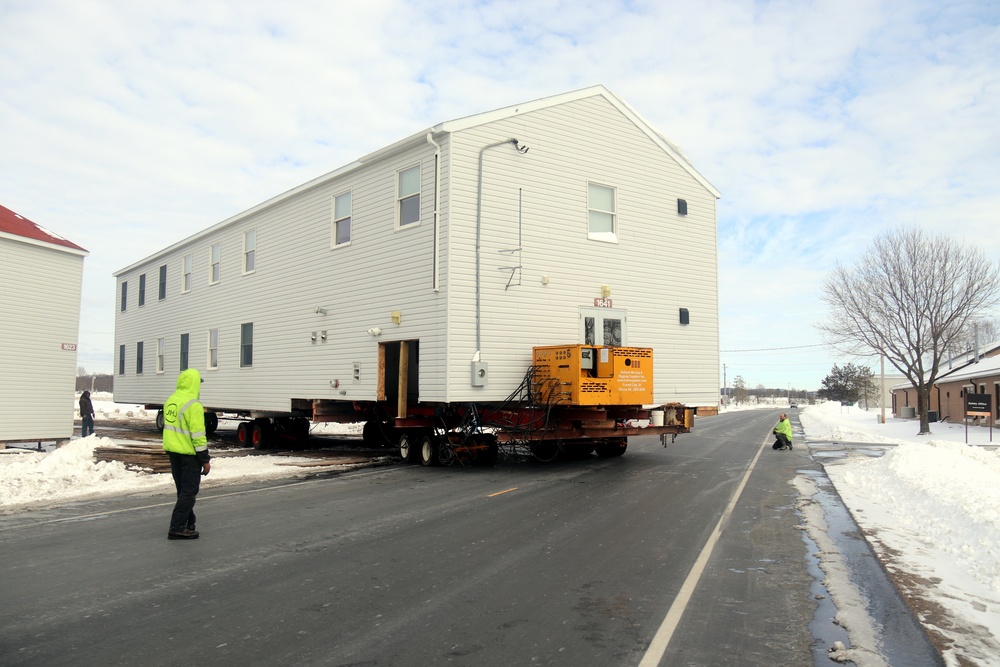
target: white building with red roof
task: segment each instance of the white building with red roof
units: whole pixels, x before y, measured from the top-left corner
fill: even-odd
[[[89,253],[83,248],[0,205],[0,416],[0,449],[8,443],[27,442],[68,441],[73,432],[73,407],[82,288],[83,260]]]

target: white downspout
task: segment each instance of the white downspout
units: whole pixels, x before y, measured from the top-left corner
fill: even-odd
[[[518,138],[510,138],[505,140],[484,146],[479,153],[479,162],[477,196],[476,225],[476,264],[475,268],[476,276],[476,352],[474,356],[474,361],[481,361],[481,226],[484,154],[486,150],[507,144],[512,144],[518,152],[523,154],[529,149],[525,146],[519,146]]]
[[[426,141],[435,147],[435,175],[434,179],[433,214],[433,273],[432,284],[434,292],[440,292],[439,275],[439,252],[440,232],[439,228],[440,176],[440,167],[441,147],[433,140],[432,133],[428,132],[426,136]]]

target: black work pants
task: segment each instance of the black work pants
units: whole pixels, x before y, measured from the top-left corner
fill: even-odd
[[[193,527],[195,523],[195,516],[193,509],[200,486],[201,476],[201,464],[196,455],[188,455],[172,452],[168,452],[169,459],[171,464],[171,471],[177,492],[177,500],[171,516],[170,531],[182,531],[187,527]]]
[[[783,433],[776,433],[776,442],[772,446],[773,449],[781,449],[786,447],[789,448],[791,447],[791,442],[787,435]]]

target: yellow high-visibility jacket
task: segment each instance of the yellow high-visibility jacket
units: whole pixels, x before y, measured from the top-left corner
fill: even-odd
[[[163,406],[164,427],[163,432],[163,447],[165,451],[197,456],[202,463],[207,462],[210,458],[208,451],[204,409],[199,400],[201,377],[197,369],[187,369],[178,376],[176,390]]]

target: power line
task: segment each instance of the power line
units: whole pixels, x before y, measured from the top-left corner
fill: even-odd
[[[754,352],[778,351],[796,349],[801,349],[819,347],[825,347],[825,344],[814,344],[810,345],[807,345],[771,348],[747,349],[729,350],[720,350],[720,353]]]

